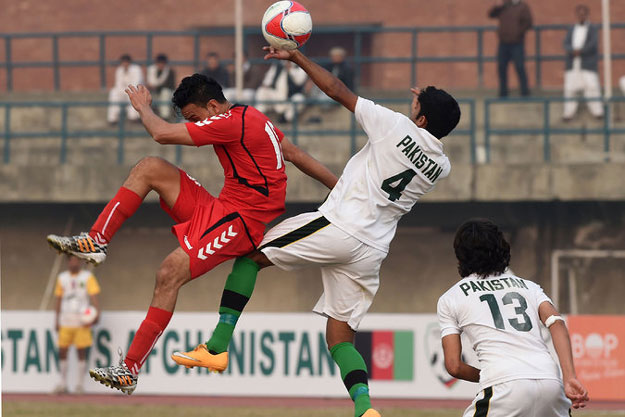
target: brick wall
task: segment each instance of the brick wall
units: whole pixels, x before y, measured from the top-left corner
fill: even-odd
[[[3,32],[42,32],[108,30],[183,30],[201,27],[228,27],[233,25],[234,0],[193,1],[185,0],[147,0],[92,2],[81,0],[21,0],[6,3],[0,16],[0,26]],[[390,2],[367,0],[345,0],[337,1],[309,0],[304,2],[311,12],[315,25],[379,24],[385,26],[487,25],[496,23],[486,17],[486,10],[494,4],[495,0],[394,0]],[[431,64],[424,63],[418,66],[418,84],[439,84],[455,89],[476,87],[477,66],[471,63]],[[476,55],[476,40],[473,34],[424,34],[419,40],[419,55]],[[364,82],[378,88],[403,89],[409,85],[411,67],[407,64],[376,64],[368,68]],[[536,24],[571,23],[575,2],[570,0],[526,0],[532,8]],[[91,90],[99,88],[99,71],[97,67],[65,68],[61,70],[61,88],[67,90]],[[370,44],[371,54],[386,56],[410,56],[410,35],[380,34],[373,37]],[[98,38],[71,38],[60,41],[60,56],[62,60],[85,59],[98,60]],[[52,71],[48,69],[17,69],[14,73],[14,89],[19,90],[50,90],[53,85]],[[51,41],[44,39],[14,41],[12,52],[15,61],[51,60]],[[115,59],[127,51],[137,59],[145,59],[145,39],[121,37],[110,39],[106,45],[107,59]],[[171,59],[189,59],[193,56],[191,38],[158,38],[154,39],[154,54],[161,51],[169,54]],[[256,26],[269,1],[243,0],[245,25]],[[207,50],[215,50],[227,57],[232,56],[233,42],[230,37],[203,39],[200,50],[203,56]],[[543,84],[548,87],[559,87],[562,83],[562,62],[553,62],[543,66]],[[547,32],[543,39],[543,53],[560,54],[563,32]],[[625,22],[625,1],[612,1],[612,18],[614,22]],[[613,33],[614,52],[625,53],[625,29]],[[485,87],[495,87],[496,79],[494,63],[485,65]],[[594,22],[600,19],[601,0],[587,0]],[[484,54],[493,54],[497,43],[494,35],[488,34],[485,38]],[[310,48],[324,54],[327,45],[319,43],[315,49],[315,35],[310,40]],[[534,53],[534,34],[530,33],[527,40],[527,54]],[[617,62],[615,76],[625,74],[625,62]],[[5,89],[6,72],[0,69],[0,88]],[[192,67],[179,67],[179,77],[191,73]],[[529,80],[534,81],[534,64],[528,63]],[[4,43],[0,47],[0,60],[4,60]],[[108,68],[107,78],[111,83],[113,68]],[[251,56],[260,56],[260,51],[253,50]]]

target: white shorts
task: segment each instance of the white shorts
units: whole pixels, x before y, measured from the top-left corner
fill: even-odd
[[[472,417],[476,416],[485,417],[569,417],[571,402],[565,395],[562,383],[558,380],[544,379],[519,379],[494,385],[481,391],[465,411],[462,417]]]
[[[284,270],[292,270],[312,266],[320,266],[324,291],[313,310],[314,312],[347,323],[355,331],[368,310],[379,287],[379,273],[382,261],[386,258],[386,253],[365,244],[333,225],[319,211],[302,214],[285,220],[267,232],[259,248],[273,264]]]

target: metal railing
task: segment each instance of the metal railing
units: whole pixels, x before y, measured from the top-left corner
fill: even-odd
[[[585,99],[582,101],[599,101],[603,103],[604,114],[600,127],[556,127],[552,126],[551,118],[552,112],[551,107],[552,103],[562,103],[566,101],[577,101],[577,98],[566,99],[561,97],[526,97],[522,98],[488,98],[484,100],[484,142],[486,162],[491,162],[491,135],[517,136],[538,135],[543,136],[543,162],[551,162],[551,136],[556,135],[587,134],[603,135],[603,145],[604,161],[610,161],[611,139],[613,135],[625,134],[625,127],[616,127],[612,125],[613,115],[613,104],[620,103],[625,103],[625,97],[616,97],[606,100],[600,98],[590,99]],[[535,103],[540,104],[542,113],[542,125],[538,127],[516,128],[507,128],[493,127],[492,118],[492,106],[499,105],[513,104],[520,103],[528,104]]]
[[[117,57],[113,59],[107,58],[107,40],[114,38],[145,38],[145,59],[135,61],[146,66],[152,63],[155,37],[187,37],[192,41],[191,54],[187,59],[170,61],[173,66],[190,66],[199,70],[202,60],[200,49],[202,39],[217,36],[234,36],[234,28],[215,28],[210,30],[180,31],[101,31],[26,33],[8,33],[0,34],[4,44],[4,60],[0,62],[0,68],[6,72],[6,90],[13,91],[13,70],[24,68],[51,68],[53,75],[54,90],[59,90],[61,86],[61,68],[98,67],[100,88],[106,89],[108,83],[106,69],[118,64]],[[315,28],[315,34],[353,34],[353,54],[348,60],[354,64],[356,86],[360,79],[363,65],[374,63],[399,63],[410,64],[410,86],[417,85],[418,66],[427,63],[475,63],[477,68],[477,87],[484,87],[484,63],[496,62],[496,57],[493,53],[487,54],[484,50],[484,35],[496,31],[496,26],[445,26],[429,27],[328,26]],[[448,55],[442,56],[419,54],[419,40],[421,35],[429,33],[463,33],[472,34],[476,36],[475,51],[465,55]],[[368,35],[385,34],[389,33],[406,34],[410,36],[408,55],[400,56],[367,56],[363,54],[363,37]],[[565,54],[543,54],[543,34],[547,31],[566,31],[570,25],[540,25],[534,27],[534,54],[527,56],[526,60],[535,62],[535,78],[537,88],[542,87],[543,62],[564,61]],[[68,38],[94,38],[98,40],[98,60],[61,60],[60,40]],[[42,42],[51,41],[51,56],[49,60],[41,61],[15,61],[12,56],[15,40],[36,39]],[[244,28],[244,48],[252,36],[260,36],[260,28]],[[625,60],[625,53],[616,53],[611,57],[615,60]],[[625,28],[625,23],[615,23],[610,27],[621,30]],[[328,62],[328,57],[313,57],[320,62]],[[263,62],[262,59],[253,59],[252,62]]]
[[[90,102],[68,101],[66,102],[0,102],[0,109],[4,109],[3,150],[3,163],[11,163],[11,142],[17,139],[26,140],[34,138],[59,138],[59,163],[63,164],[67,162],[68,139],[109,138],[117,141],[117,163],[122,164],[125,160],[125,143],[128,138],[150,137],[144,129],[137,130],[128,128],[125,118],[125,111],[120,111],[120,121],[115,127],[107,129],[98,128],[73,130],[68,127],[68,118],[70,109],[74,108],[97,107],[107,107],[111,103],[105,102]],[[323,101],[309,99],[303,102],[287,102],[293,106],[294,116],[293,120],[287,125],[280,126],[282,130],[296,145],[300,137],[321,136],[332,136],[349,138],[351,155],[355,154],[358,149],[357,137],[366,135],[356,122],[355,116],[351,113],[349,127],[345,129],[302,129],[300,118],[301,112],[298,107],[302,105],[311,106],[328,103]],[[53,108],[60,109],[61,115],[60,129],[33,131],[15,131],[11,125],[11,115],[14,108],[34,107]],[[476,156],[476,141],[475,137],[476,125],[475,101],[471,99],[458,99],[459,104],[469,107],[469,127],[464,129],[455,129],[453,136],[469,136],[470,155],[474,163]],[[375,102],[382,104],[405,104],[408,112],[410,101],[403,99],[380,99]],[[177,164],[182,161],[182,146],[176,146],[175,159]],[[154,106],[167,103],[153,102]],[[284,103],[274,101],[264,103]],[[126,106],[126,102],[116,104]]]
[[[483,162],[477,160],[477,140],[484,144],[485,162],[491,163],[492,136],[542,136],[542,153],[544,162],[551,162],[552,135],[603,135],[603,152],[605,161],[609,161],[613,138],[617,135],[625,135],[625,124],[615,125],[611,122],[614,118],[614,109],[616,105],[625,106],[625,97],[617,97],[606,101],[602,101],[605,115],[602,121],[590,126],[585,125],[565,127],[552,123],[553,105],[568,100],[560,97],[532,97],[530,98],[487,98],[481,103],[469,98],[457,99],[463,107],[463,127],[454,130],[451,137],[464,136],[470,138],[467,144],[471,163]],[[110,138],[117,141],[117,163],[125,163],[125,147],[127,139],[150,137],[143,128],[130,129],[125,120],[125,111],[120,111],[120,122],[114,127],[109,128],[73,129],[68,126],[69,111],[74,108],[97,107],[106,107],[110,104],[104,101],[92,102],[75,101],[59,102],[0,102],[0,120],[4,119],[2,133],[3,145],[3,163],[11,163],[11,143],[16,140],[26,140],[34,138],[60,138],[58,152],[59,164],[67,163],[68,139]],[[291,122],[279,126],[296,145],[301,137],[322,136],[332,136],[349,140],[351,156],[358,150],[358,138],[365,135],[352,113],[345,129],[310,128],[310,124],[303,125],[301,118],[302,113],[298,106],[314,106],[328,102],[309,99],[301,103],[288,102],[293,106],[295,116]],[[34,131],[15,130],[11,124],[11,115],[15,108],[37,108],[60,109],[60,121],[59,128]],[[535,120],[541,125],[520,128],[502,127],[494,120],[493,111],[494,106],[516,105],[515,104],[535,105],[542,117]],[[388,105],[405,105],[408,114],[410,102],[403,99],[376,99],[377,103]],[[483,105],[483,129],[477,126],[477,115],[478,105]],[[176,145],[175,160],[179,164],[182,159],[182,147]],[[157,106],[163,103],[153,103]],[[104,111],[101,118],[105,118]]]

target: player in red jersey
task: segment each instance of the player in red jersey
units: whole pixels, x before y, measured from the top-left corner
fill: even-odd
[[[146,129],[158,143],[197,146],[212,145],[224,170],[225,182],[219,197],[214,197],[184,171],[160,158],[146,156],[135,166],[115,196],[106,206],[88,233],[68,237],[49,235],[48,241],[55,249],[87,260],[97,265],[105,260],[108,243],[126,219],[132,216],[148,193],[153,190],[159,194],[162,208],[177,222],[172,230],[181,245],[166,257],[157,271],[153,298],[146,317],[137,331],[125,358],[118,365],[90,370],[90,375],[101,383],[129,394],[135,390],[140,369],[172,316],[179,290],[181,286],[227,260],[244,255],[257,248],[262,239],[266,224],[284,212],[286,185],[284,160],[290,161],[302,171],[332,189],[337,180],[336,176],[316,160],[289,142],[267,117],[251,106],[232,104],[226,100],[218,83],[199,73],[182,80],[172,99],[188,123],[169,123],[156,116],[151,108],[151,95],[144,86],[129,86],[127,90],[132,105],[139,113]],[[225,286],[236,286],[236,277],[229,276]],[[243,295],[252,290],[238,289]]]

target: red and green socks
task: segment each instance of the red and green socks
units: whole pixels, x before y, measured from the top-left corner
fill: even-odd
[[[330,352],[335,362],[339,366],[341,377],[348,392],[355,406],[355,417],[360,417],[370,408],[372,408],[369,392],[367,368],[363,358],[355,348],[353,344],[348,342],[342,342],[330,348]]]
[[[222,296],[219,311],[219,321],[210,339],[206,344],[210,353],[217,354],[227,351],[230,342],[237,322],[244,308],[253,292],[258,272],[260,268],[253,260],[243,257],[235,260],[232,271],[226,281],[224,290]]]

